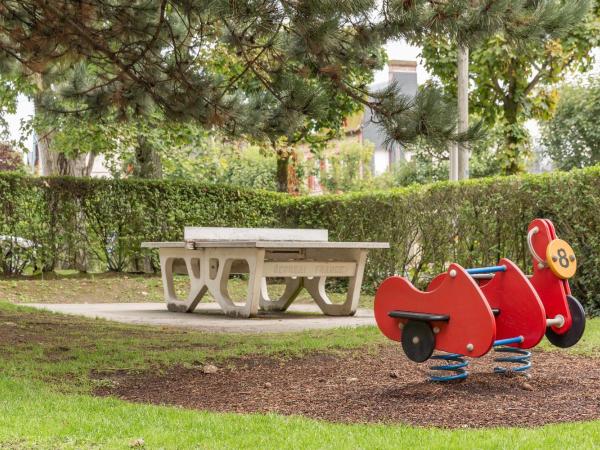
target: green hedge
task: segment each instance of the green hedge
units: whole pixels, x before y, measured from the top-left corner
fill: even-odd
[[[283,197],[275,193],[246,191],[233,188],[171,181],[110,180],[62,177],[36,178],[13,175],[0,175],[0,235],[19,236],[36,242],[35,258],[38,266],[50,271],[55,267],[109,270],[138,270],[147,251],[140,249],[141,241],[182,240],[183,225],[238,226],[258,226],[273,227],[279,224],[279,206]]]
[[[54,267],[92,267],[115,270],[139,270],[145,255],[138,245],[144,240],[181,240],[184,225],[211,226],[321,227],[329,229],[331,240],[383,240],[392,243],[392,250],[371,252],[364,287],[371,291],[385,277],[393,273],[407,275],[420,286],[430,276],[443,270],[451,260],[466,266],[489,265],[506,256],[530,272],[531,263],[525,240],[526,227],[532,218],[545,217],[554,221],[558,234],[572,245],[578,255],[579,270],[572,284],[574,293],[592,313],[600,313],[600,274],[596,268],[600,260],[596,249],[600,248],[600,167],[563,173],[473,180],[457,183],[442,183],[383,192],[307,197],[289,197],[281,194],[191,183],[163,181],[56,178],[34,178],[11,175],[0,175],[0,235],[19,235],[40,244],[36,251],[38,265],[50,269]]]

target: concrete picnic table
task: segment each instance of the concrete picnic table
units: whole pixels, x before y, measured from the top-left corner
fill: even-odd
[[[368,250],[389,248],[389,243],[379,242],[329,242],[327,230],[312,229],[226,228],[184,227],[184,241],[176,242],[142,242],[144,248],[158,249],[160,261],[165,300],[170,311],[192,313],[206,292],[210,292],[226,315],[237,317],[255,317],[260,309],[268,311],[285,311],[304,287],[325,315],[353,315],[358,307],[360,292]],[[343,303],[335,304],[329,299],[325,290],[326,277],[347,277],[349,281],[346,299]],[[230,274],[248,273],[248,290],[244,303],[236,303],[231,298],[227,290]],[[174,286],[174,273],[189,274],[190,288],[187,298],[181,299],[177,297]],[[285,290],[278,299],[271,299],[267,291],[267,278],[284,278]]]

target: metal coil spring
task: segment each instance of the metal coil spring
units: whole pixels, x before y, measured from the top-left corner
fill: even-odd
[[[456,380],[462,380],[466,379],[469,373],[465,368],[468,366],[468,362],[464,357],[464,355],[453,353],[449,353],[445,354],[441,354],[432,356],[431,359],[446,361],[448,364],[443,364],[431,366],[429,370],[436,371],[443,371],[454,372],[454,374],[441,375],[430,374],[430,381],[441,382],[446,382]]]
[[[531,368],[531,352],[521,348],[505,346],[507,344],[523,342],[523,337],[519,335],[519,337],[501,340],[494,343],[494,351],[500,353],[508,353],[509,355],[494,358],[494,362],[501,363],[508,363],[513,364],[516,366],[505,367],[499,366],[494,368],[494,373],[501,373],[505,374],[511,372],[516,372],[518,373],[526,371]]]

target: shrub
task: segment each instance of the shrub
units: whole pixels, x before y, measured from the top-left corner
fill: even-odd
[[[83,257],[89,268],[117,270],[139,270],[139,261],[150,254],[140,249],[141,241],[181,240],[184,225],[209,226],[328,228],[332,240],[378,240],[391,242],[391,250],[371,251],[365,279],[365,289],[373,291],[382,279],[394,273],[406,275],[419,285],[454,261],[466,267],[495,264],[501,256],[511,258],[528,273],[532,264],[525,241],[526,226],[534,217],[545,217],[554,221],[559,235],[573,246],[579,261],[579,270],[572,284],[574,293],[592,313],[600,313],[600,256],[596,251],[600,246],[600,167],[564,173],[470,180],[458,183],[443,182],[379,192],[336,195],[291,197],[283,194],[188,182],[148,180],[113,180],[62,178],[34,178],[12,174],[0,175],[0,235],[16,236],[31,240],[37,248],[33,257],[38,266],[49,270],[55,267],[74,267]]]
[[[0,220],[0,235],[16,236],[32,240],[37,246],[36,256],[39,266],[50,270],[57,267],[77,268],[81,259],[87,261],[87,269],[114,270],[139,270],[138,262],[149,254],[140,248],[141,241],[182,240],[183,224],[199,226],[275,226],[279,223],[278,208],[281,198],[277,193],[242,190],[229,187],[179,181],[139,180],[114,180],[61,177],[35,178],[11,174],[0,176],[0,207],[3,214]]]
[[[571,284],[574,294],[586,305],[588,312],[600,313],[600,272],[596,269],[600,262],[600,218],[598,214],[600,203],[600,167],[582,170],[516,177],[487,178],[456,183],[445,182],[381,192],[294,198],[286,201],[284,216],[288,226],[329,228],[331,238],[341,240],[375,240],[390,241],[390,251],[371,252],[365,279],[367,287],[374,288],[381,279],[393,273],[404,275],[422,287],[431,276],[444,270],[449,262],[454,261],[466,267],[493,265],[503,256],[514,260],[526,272],[531,272],[531,259],[527,249],[525,236],[528,224],[534,217],[547,217],[555,223],[558,235],[572,245],[578,257],[578,273]]]

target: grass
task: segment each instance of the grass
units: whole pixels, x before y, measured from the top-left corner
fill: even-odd
[[[565,350],[570,353],[579,355],[600,357],[600,318],[586,320],[586,328],[583,336],[579,342],[573,347]],[[545,337],[538,348],[548,351],[562,351],[553,346]]]
[[[106,381],[90,375],[93,371],[102,372],[118,369],[140,370],[163,367],[172,364],[197,365],[210,361],[222,366],[228,364],[228,358],[261,355],[288,358],[312,352],[369,351],[379,345],[394,345],[383,338],[375,327],[310,331],[304,333],[241,335],[214,334],[161,327],[136,326],[50,313],[0,300],[0,449],[130,448],[143,441],[143,448],[382,448],[592,448],[600,446],[600,421],[552,425],[531,429],[513,428],[448,430],[397,425],[334,424],[304,418],[262,414],[240,415],[187,410],[175,407],[135,404],[112,398],[98,398],[91,395],[93,388]],[[600,355],[600,319],[589,320],[583,340],[567,352],[592,356]],[[36,288],[28,288],[27,296],[60,299],[60,290],[37,292],[48,287],[38,284]],[[0,280],[0,288],[23,292],[22,286],[36,280]],[[82,286],[69,287],[74,278],[90,281],[91,277],[59,277],[57,286],[75,293]],[[96,277],[91,283],[114,285],[130,282],[125,278]],[[131,277],[144,289],[156,281],[151,277]],[[545,341],[541,347],[546,350],[553,350]]]
[[[28,379],[43,380],[71,392],[89,392],[95,382],[89,376],[92,370],[101,372],[119,369],[137,370],[174,364],[199,365],[209,360],[222,365],[229,358],[251,355],[264,355],[285,358],[316,351],[334,351],[363,348],[386,341],[374,327],[347,329],[312,330],[300,333],[268,334],[219,334],[184,330],[175,328],[128,325],[97,319],[89,319],[58,314],[15,305],[0,301],[0,366],[0,372],[16,379]]]
[[[59,388],[63,392],[89,393],[102,379],[89,377],[91,372],[109,372],[117,369],[140,370],[177,364],[192,366],[201,365],[209,361],[218,365],[227,364],[228,359],[252,355],[260,355],[288,358],[317,351],[334,352],[344,350],[368,351],[378,345],[395,345],[383,337],[375,327],[343,328],[279,334],[219,334],[184,330],[175,328],[128,325],[97,319],[90,319],[58,314],[26,307],[0,302],[0,372],[5,375],[20,380],[41,380]],[[572,353],[596,356],[600,353],[600,319],[589,320],[585,336],[578,346],[568,350]],[[547,350],[555,349],[545,342],[542,347]]]
[[[164,298],[161,277],[157,275],[147,274],[100,273],[96,274],[83,274],[73,271],[63,271],[61,272],[11,278],[0,278],[0,300],[6,300],[15,303],[104,303],[127,302],[131,303],[154,302],[162,302]],[[233,278],[228,286],[231,297],[235,300],[245,298],[247,286],[245,281],[239,278]],[[175,285],[178,295],[185,296],[187,292],[188,280],[187,276],[175,276]],[[284,285],[274,283],[269,285],[269,292],[273,299],[283,291]],[[361,295],[361,307],[372,307],[373,301],[373,295]],[[346,297],[340,292],[330,292],[331,301],[342,301]],[[302,291],[297,302],[312,302],[306,291]],[[207,294],[206,300],[213,301],[212,296]]]
[[[193,411],[170,407],[132,404],[116,399],[57,393],[38,383],[21,383],[0,376],[0,445],[4,448],[78,448],[130,448],[143,440],[145,448],[185,449],[190,448],[291,448],[305,449],[348,448],[356,449],[417,448],[529,448],[559,449],[570,448],[596,448],[600,442],[600,422],[562,424],[530,429],[508,428],[464,430],[423,429],[409,426],[363,425],[334,424],[297,417],[285,417],[274,415],[236,415]]]

